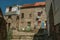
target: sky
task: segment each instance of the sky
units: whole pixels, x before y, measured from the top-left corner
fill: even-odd
[[[12,6],[16,4],[17,5],[29,4],[32,4],[36,2],[41,2],[46,0],[0,0],[0,7],[2,10],[3,14],[5,14],[6,7],[8,6]]]

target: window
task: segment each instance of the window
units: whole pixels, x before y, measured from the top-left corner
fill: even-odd
[[[31,26],[31,22],[28,22],[28,26]]]
[[[41,15],[43,11],[39,12],[38,11],[38,16],[42,16]]]
[[[11,18],[11,15],[9,15],[8,18]]]
[[[29,14],[29,17],[32,17],[32,14]]]
[[[24,18],[24,13],[21,13],[21,18]]]
[[[17,16],[17,20],[19,20],[19,16]]]
[[[40,18],[36,18],[36,21],[40,20],[38,19]]]

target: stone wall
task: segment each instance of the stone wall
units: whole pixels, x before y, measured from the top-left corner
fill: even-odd
[[[47,19],[46,12],[45,11],[45,7],[37,7],[35,8],[29,8],[21,9],[20,12],[21,12],[20,15],[23,13],[24,13],[24,19],[20,19],[22,21],[23,20],[24,24],[23,24],[26,28],[28,24],[29,23],[26,23],[30,21],[31,23],[31,27],[33,30],[36,22],[37,22],[36,19],[38,16],[37,14],[39,14],[37,13],[42,11],[42,13],[40,17],[39,16],[39,21],[46,21]],[[40,29],[40,25],[36,27],[38,28],[36,29]],[[29,14],[31,14],[31,18],[30,19]],[[22,27],[22,23],[20,21],[21,25]],[[21,18],[22,17],[20,17],[20,18]],[[37,25],[38,25],[38,24],[37,23]]]
[[[4,18],[6,20],[7,24],[6,23],[7,27],[8,30],[8,28],[13,30],[15,29],[16,31],[19,26],[19,19],[17,19],[17,16],[20,17],[17,15],[5,15]],[[11,16],[11,18],[8,17]]]

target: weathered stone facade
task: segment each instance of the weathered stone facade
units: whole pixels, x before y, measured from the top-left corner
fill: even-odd
[[[7,27],[11,28],[13,31],[13,29],[17,29],[19,26],[19,15],[15,14],[11,15],[5,15],[4,17],[7,23],[7,25],[6,23]]]
[[[46,18],[47,18],[46,13],[45,13],[45,7],[36,7],[36,8],[33,7],[33,8],[24,8],[20,10],[21,13],[20,13],[20,16],[22,13],[24,13],[24,18],[23,19],[21,17],[20,22],[22,27],[23,26],[23,27],[27,27],[28,24],[28,22],[31,22],[31,29],[34,29],[34,26],[37,21],[36,21],[36,18],[38,18],[39,17],[39,20],[38,21],[46,21],[47,19]],[[38,16],[38,12],[42,12],[41,16]],[[23,21],[25,23],[22,25],[21,21],[22,22],[22,20],[25,20]],[[37,26],[37,29],[40,29],[40,25]],[[30,16],[31,15],[31,16]],[[37,23],[38,24],[38,23]]]
[[[42,28],[41,24],[43,20],[44,22],[44,24],[45,24],[43,28],[44,30],[46,28],[46,24],[45,21],[47,21],[47,19],[45,18],[47,18],[45,10],[45,4],[44,6],[40,6],[28,7],[20,7],[19,10],[15,11],[10,11],[5,14],[8,14],[4,16],[5,19],[7,23],[7,29],[9,30],[10,28],[10,33],[12,31],[12,40],[33,40],[33,37],[35,33],[37,33],[40,28]],[[17,12],[17,11],[20,11],[18,15]],[[23,35],[24,38],[22,38]],[[12,29],[13,30],[11,30],[11,29]],[[8,30],[8,32],[9,32],[9,31]],[[27,32],[28,31],[30,32]],[[32,35],[32,36],[31,37],[31,35]],[[26,38],[25,39],[25,37],[26,37]],[[29,38],[28,39],[28,37],[29,37]]]

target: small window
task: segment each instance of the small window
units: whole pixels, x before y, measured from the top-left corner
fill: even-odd
[[[40,20],[38,19],[40,18],[36,18],[36,21]]]
[[[31,22],[28,22],[28,26],[31,26]]]
[[[29,14],[29,17],[32,17],[32,14]]]
[[[18,21],[19,20],[19,16],[17,16]]]
[[[11,15],[9,15],[8,18],[11,18]]]
[[[41,16],[42,12],[43,11],[39,12],[38,11],[38,16]]]
[[[21,18],[24,18],[24,13],[21,13]]]

